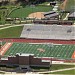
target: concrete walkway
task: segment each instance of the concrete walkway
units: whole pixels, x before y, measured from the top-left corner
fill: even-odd
[[[25,24],[21,24],[19,25],[15,25],[4,27],[0,28],[0,30],[5,29],[12,27],[23,26]]]
[[[68,12],[66,16],[63,20],[67,20],[69,15],[69,14]]]

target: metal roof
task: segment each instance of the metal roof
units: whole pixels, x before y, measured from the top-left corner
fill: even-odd
[[[44,15],[48,15],[53,13],[57,13],[54,11],[48,11],[50,12],[45,12]]]
[[[59,15],[59,13],[55,13],[53,14],[47,15],[44,17],[49,18],[54,17]]]
[[[75,12],[74,12],[72,13],[67,17],[75,17]]]

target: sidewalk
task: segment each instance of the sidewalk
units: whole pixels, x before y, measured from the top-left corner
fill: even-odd
[[[15,25],[4,27],[0,28],[0,30],[5,29],[12,27],[21,26],[25,25],[23,24],[19,24],[21,25]]]
[[[51,71],[39,72],[37,72],[42,74],[43,73],[49,73],[62,71],[73,70],[75,70],[75,67],[71,68],[69,68],[56,70]]]

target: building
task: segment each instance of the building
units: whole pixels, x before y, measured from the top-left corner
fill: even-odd
[[[41,58],[34,57],[34,54],[25,54],[17,53],[16,56],[10,56],[6,59],[1,58],[0,61],[0,65],[13,66],[17,66],[23,68],[37,67],[50,67],[50,62],[44,62],[46,61],[43,62]]]
[[[33,22],[36,24],[45,24],[54,25],[52,24],[61,25],[73,25],[74,22],[73,21],[63,20],[47,20],[43,19],[45,20],[34,20]]]
[[[58,13],[54,11],[51,11],[44,13],[44,17],[47,19],[56,20],[54,19],[59,19],[59,13]]]
[[[52,1],[54,2],[50,2],[50,4],[51,6],[55,6],[56,5],[56,1]]]
[[[68,20],[75,20],[75,12],[71,13],[68,17]]]

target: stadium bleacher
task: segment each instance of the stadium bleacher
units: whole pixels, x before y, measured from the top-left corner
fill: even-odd
[[[55,39],[66,40],[70,40],[75,39],[74,35],[75,37],[75,27],[73,26],[69,26],[55,25],[40,25],[36,24],[38,25],[25,25],[22,32],[20,37],[23,38],[27,38],[40,39]]]
[[[75,50],[75,45],[71,45],[63,44],[65,45],[60,44],[56,44],[46,43],[40,44],[42,43],[13,43],[12,45],[5,54],[6,56],[11,55],[15,55],[17,53],[28,53],[29,55],[29,53],[33,54],[38,57],[51,57],[60,58],[64,59],[71,58],[73,53]]]

